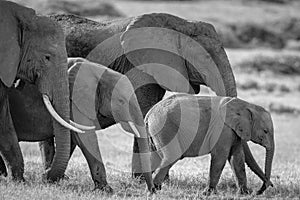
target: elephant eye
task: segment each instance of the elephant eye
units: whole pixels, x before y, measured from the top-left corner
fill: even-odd
[[[264,133],[267,134],[268,132],[268,130],[266,129],[264,129]]]
[[[119,103],[121,104],[125,104],[125,100],[121,99],[119,99]]]

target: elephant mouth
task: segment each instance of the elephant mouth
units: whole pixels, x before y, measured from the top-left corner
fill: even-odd
[[[48,96],[44,94],[41,96],[43,97],[43,101],[48,111],[55,120],[60,124],[66,128],[67,128],[74,131],[78,133],[85,133],[85,130],[91,130],[95,129],[95,126],[87,126],[79,124],[76,123],[70,120],[70,124],[67,122],[62,118],[59,115],[55,110],[52,105]]]
[[[120,122],[119,122],[122,128],[127,132],[134,134],[134,137],[140,138],[144,138],[147,137],[146,132],[146,130],[144,130],[144,127],[140,127],[135,124],[134,122],[130,121],[122,121]]]

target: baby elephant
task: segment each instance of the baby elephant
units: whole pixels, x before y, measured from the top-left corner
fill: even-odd
[[[241,194],[249,194],[251,190],[247,189],[247,182],[245,168],[245,159],[242,145],[244,141],[252,141],[266,148],[265,173],[265,180],[263,185],[258,193],[262,193],[271,183],[270,179],[272,163],[274,152],[274,143],[273,126],[271,116],[264,108],[247,102],[237,98],[225,97],[219,97],[197,96],[185,94],[176,94],[156,104],[148,113],[145,118],[146,127],[151,137],[150,141],[154,150],[151,155],[152,170],[158,170],[154,178],[154,183],[157,189],[160,189],[163,181],[169,169],[179,160],[185,157],[194,157],[211,153],[211,161],[208,185],[204,193],[206,195],[210,195],[213,191],[215,194],[217,185],[226,162],[228,160],[236,177],[237,183]]]

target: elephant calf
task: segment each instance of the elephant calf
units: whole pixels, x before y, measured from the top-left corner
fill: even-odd
[[[216,187],[227,159],[229,161],[236,177],[240,193],[245,194],[251,193],[247,187],[247,183],[245,169],[245,158],[243,150],[243,140],[246,141],[250,140],[266,148],[265,175],[264,183],[258,194],[262,193],[271,184],[270,179],[271,169],[274,152],[274,140],[272,119],[269,113],[263,108],[259,106],[251,104],[238,98],[224,97],[219,97],[197,96],[185,94],[176,94],[156,104],[147,114],[145,118],[145,124],[151,138],[150,140],[152,147],[155,151],[151,153],[152,170],[157,170],[154,180],[155,187],[159,189],[169,169],[179,160],[185,157],[194,157],[211,153],[211,164],[210,168],[208,186],[204,193],[206,196],[216,191]]]

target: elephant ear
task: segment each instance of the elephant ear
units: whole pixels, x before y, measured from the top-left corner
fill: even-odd
[[[69,74],[70,96],[70,101],[72,102],[72,106],[76,106],[77,109],[88,118],[93,121],[96,119],[96,108],[95,104],[97,99],[97,88],[99,80],[106,69],[105,67],[102,67],[97,64],[89,62],[76,62],[69,70]]]
[[[236,98],[232,98],[232,100],[226,103],[224,106],[226,106],[226,111],[225,124],[231,128],[242,140],[249,141],[251,138],[251,133],[252,129],[251,124],[251,114],[244,104],[242,106],[243,101],[240,100]]]
[[[21,57],[22,35],[22,28],[33,25],[33,20],[35,16],[35,10],[21,6],[15,3],[4,1],[0,1],[0,27],[2,27],[0,30],[0,50],[1,54],[0,59],[0,78],[4,84],[8,87],[12,85],[16,77]]]
[[[153,76],[157,83],[167,90],[179,92],[194,93],[193,89],[190,85],[190,81],[199,84],[206,84],[218,93],[225,94],[225,90],[220,73],[214,61],[210,55],[202,45],[186,35],[171,28],[166,28],[168,23],[176,23],[171,16],[161,16],[153,14],[147,14],[135,18],[128,26],[125,31],[121,36],[121,44],[125,54],[129,61],[144,72]],[[191,64],[187,67],[186,61]]]

